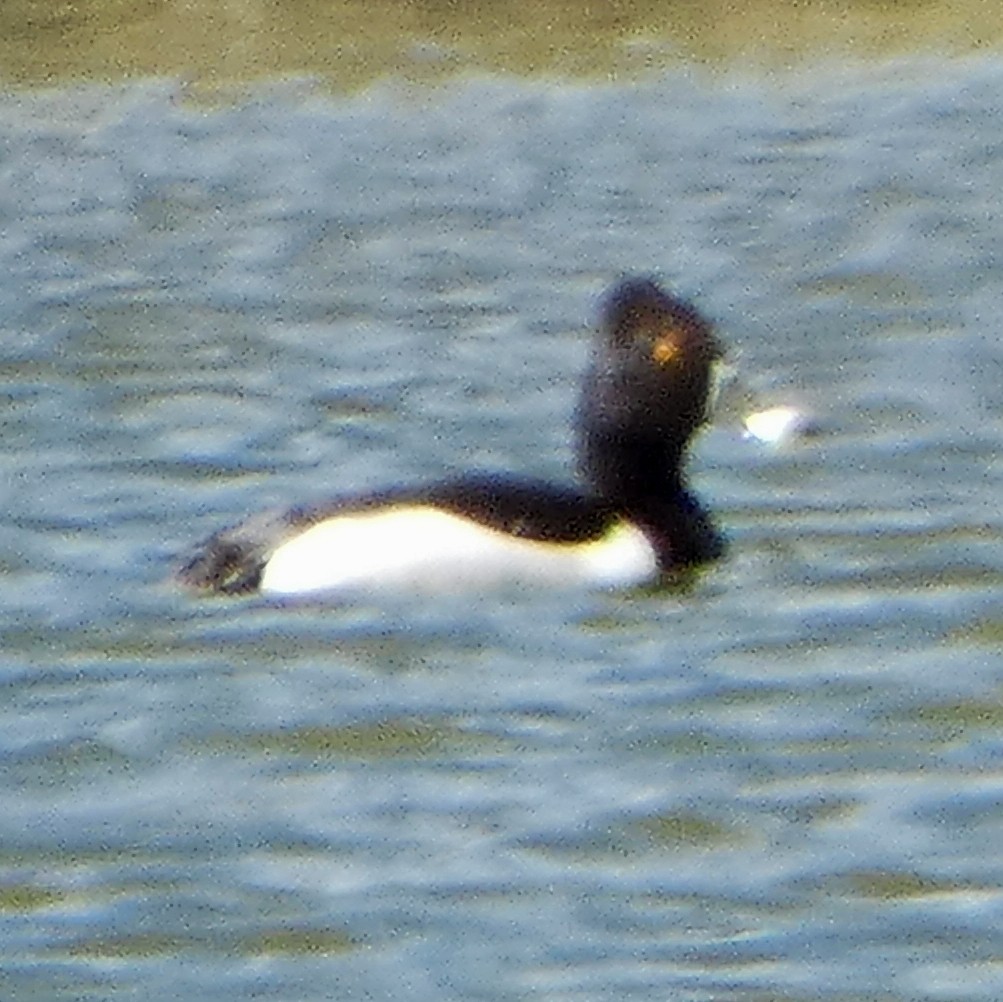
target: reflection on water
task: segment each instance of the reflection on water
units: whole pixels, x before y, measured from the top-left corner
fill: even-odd
[[[0,985],[6,998],[291,998],[764,1000],[999,999],[1001,802],[1001,347],[991,319],[1001,312],[999,62],[905,63],[739,88],[674,74],[635,88],[478,81],[421,94],[385,87],[342,101],[293,85],[264,87],[227,108],[190,108],[167,83],[15,95],[0,101],[0,354],[3,506],[0,521],[0,746],[4,811],[0,821]],[[739,368],[761,399],[806,403],[818,419],[817,436],[770,450],[722,423],[697,443],[694,479],[732,537],[730,556],[682,590],[628,595],[537,594],[326,609],[192,599],[165,580],[191,542],[254,509],[478,466],[558,478],[570,467],[569,422],[597,292],[625,271],[657,273],[717,320]]]

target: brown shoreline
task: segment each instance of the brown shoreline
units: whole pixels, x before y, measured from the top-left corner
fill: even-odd
[[[629,77],[683,63],[726,69],[737,66],[777,70],[818,59],[883,57],[913,52],[966,53],[1003,48],[1003,18],[977,0],[952,3],[941,0],[806,0],[797,4],[783,0],[615,0],[527,4],[521,0],[421,0],[386,2],[354,0],[93,0],[85,5],[67,0],[7,0],[0,8],[0,79],[9,86],[51,86],[75,81],[116,82],[135,77],[167,76],[210,90],[277,76],[311,76],[335,90],[352,90],[386,76],[428,82],[461,72],[507,72],[589,79]]]

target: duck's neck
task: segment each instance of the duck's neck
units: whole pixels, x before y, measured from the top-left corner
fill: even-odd
[[[584,428],[579,445],[581,474],[593,490],[616,507],[629,511],[657,499],[667,499],[687,491],[681,469],[683,449],[666,441],[663,435],[593,424]]]
[[[592,422],[583,428],[580,449],[581,473],[591,488],[608,503],[647,531],[657,546],[664,565],[693,564],[712,559],[722,554],[723,542],[708,513],[689,489],[682,471],[686,450],[664,436],[645,431],[603,426]]]

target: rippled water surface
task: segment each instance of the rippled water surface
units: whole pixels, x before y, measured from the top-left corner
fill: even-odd
[[[0,938],[2,995],[20,999],[836,1000],[999,999],[1003,994],[1003,643],[1001,249],[1003,62],[957,60],[832,69],[765,82],[671,76],[632,88],[474,80],[419,94],[388,87],[337,100],[296,84],[262,88],[231,107],[191,107],[170,83],[0,98],[0,370],[2,401]],[[569,421],[597,294],[621,272],[656,273],[712,315],[758,400],[798,401],[816,414],[819,434],[777,450],[746,442],[725,416],[696,445],[694,479],[732,541],[728,558],[680,590],[638,594],[511,594],[322,609],[194,599],[165,580],[193,540],[258,508],[480,466],[558,477],[571,467]]]

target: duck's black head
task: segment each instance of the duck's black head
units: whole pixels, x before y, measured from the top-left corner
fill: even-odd
[[[579,461],[582,474],[597,493],[625,508],[685,492],[682,465],[690,438],[706,419],[715,363],[722,353],[711,326],[693,307],[672,296],[648,279],[626,279],[613,288],[602,303],[599,332],[589,375],[585,382],[579,409]]]

